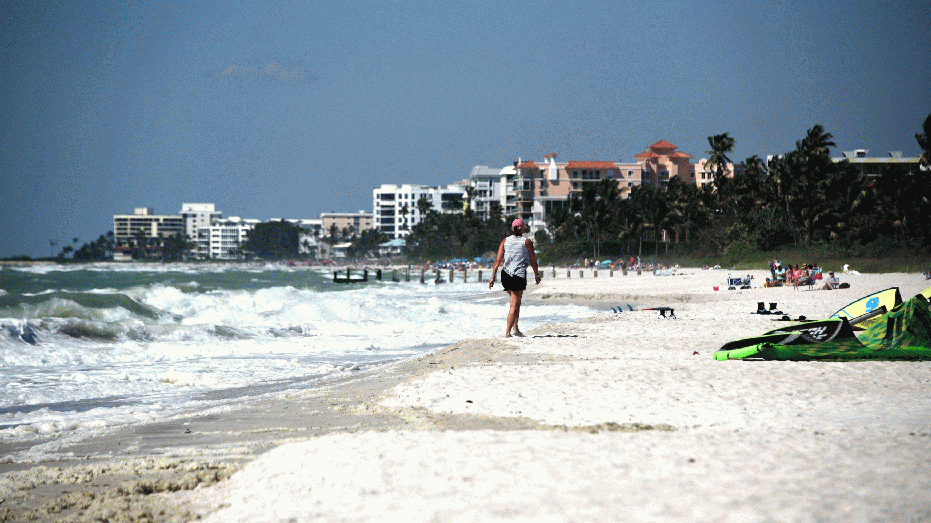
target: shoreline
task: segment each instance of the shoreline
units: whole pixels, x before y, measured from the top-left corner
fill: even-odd
[[[70,443],[52,438],[45,446],[63,459],[54,462],[0,465],[0,521],[39,517],[38,521],[78,521],[108,514],[116,521],[145,521],[146,514],[158,514],[158,521],[250,520],[257,512],[236,488],[263,488],[273,500],[276,488],[243,480],[269,460],[312,461],[324,471],[373,463],[385,472],[403,466],[368,452],[374,444],[383,454],[425,459],[419,452],[434,452],[433,462],[451,461],[534,486],[527,494],[538,506],[515,500],[514,516],[560,515],[528,472],[500,467],[511,458],[485,458],[479,449],[491,447],[544,468],[551,481],[559,475],[550,463],[576,463],[596,470],[632,491],[628,501],[600,497],[604,486],[573,494],[581,520],[628,516],[630,520],[762,520],[766,509],[778,520],[817,519],[841,502],[865,512],[851,520],[870,520],[877,516],[931,517],[928,493],[931,454],[926,450],[931,434],[931,365],[889,362],[842,364],[713,362],[710,354],[737,333],[755,334],[773,326],[770,319],[749,314],[759,301],[775,301],[785,311],[818,318],[892,281],[907,299],[928,286],[919,274],[849,276],[853,288],[843,291],[811,291],[788,288],[712,291],[727,272],[694,270],[683,276],[551,279],[525,295],[527,304],[557,302],[595,304],[605,312],[580,322],[549,324],[527,331],[527,339],[465,339],[428,355],[332,380],[323,387],[211,412],[121,428],[104,435]],[[798,508],[709,487],[716,480],[733,487],[750,480],[755,490],[800,481],[823,483],[844,473],[867,494],[882,494],[874,509],[865,509],[865,495],[834,489],[830,506],[795,488],[787,489]],[[503,495],[474,486],[453,489],[475,499],[444,505],[453,514],[488,514]],[[398,501],[401,515],[426,495],[408,494],[399,482],[382,481],[367,503]],[[678,320],[660,319],[654,310],[612,314],[610,307],[635,300],[645,306],[675,305]],[[340,462],[323,461],[311,450],[328,446],[347,449]],[[694,489],[682,501],[659,487],[670,480]],[[849,460],[903,475],[875,477]],[[340,518],[339,507],[323,507],[321,520]],[[622,466],[602,470],[605,462],[639,455]],[[882,481],[900,487],[901,494],[882,493]],[[717,511],[696,492],[732,508]],[[356,515],[342,514],[349,520],[365,520],[366,506]],[[559,447],[543,459],[538,451],[555,444]],[[907,511],[894,505],[910,498]],[[443,470],[433,471],[450,486]],[[637,513],[637,503],[650,510]],[[409,448],[413,440],[423,451]]]

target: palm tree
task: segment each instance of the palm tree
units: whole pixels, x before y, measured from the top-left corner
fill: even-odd
[[[923,133],[915,135],[916,140],[923,151],[920,157],[920,164],[926,168],[931,170],[931,115],[930,113],[923,123]]]
[[[726,131],[725,133],[708,137],[708,141],[712,151],[706,151],[710,156],[707,165],[713,168],[715,175],[715,180],[724,176],[728,171],[728,164],[732,163],[727,154],[733,151],[735,145],[735,141]]]
[[[663,219],[661,225],[662,229],[675,229],[675,242],[678,243],[680,239],[680,232],[684,225],[685,235],[685,241],[688,242],[690,238],[689,232],[695,222],[701,222],[697,214],[701,209],[698,188],[695,184],[684,182],[681,177],[676,176],[671,178],[665,192],[665,196],[668,208],[668,212]]]
[[[568,201],[570,214],[577,218],[577,228],[592,242],[593,256],[600,256],[600,250],[601,238],[614,221],[612,217],[615,213],[619,193],[617,180],[611,179],[603,179],[594,184],[586,184],[580,192],[571,193]]]
[[[832,141],[833,135],[824,131],[826,130],[820,124],[816,124],[806,132],[806,137],[801,140],[796,142],[796,149],[807,156],[822,155],[828,155],[829,151],[829,147],[833,147],[837,145]]]
[[[420,215],[421,222],[426,215],[433,207],[432,203],[424,197],[420,197],[416,202],[416,206]]]
[[[399,213],[401,216],[402,220],[401,224],[400,229],[406,231],[409,229],[407,218],[410,213],[409,205],[405,202],[399,211]]]
[[[472,210],[472,203],[474,199],[476,193],[476,189],[471,186],[465,187],[466,193],[466,205],[468,210]]]
[[[816,124],[806,132],[805,138],[796,142],[796,149],[788,154],[786,158],[792,179],[790,193],[794,202],[793,209],[796,225],[802,230],[804,242],[810,243],[819,227],[818,218],[829,204],[827,197],[827,188],[838,166],[829,158],[829,148],[835,145],[832,134],[826,132],[821,124]]]
[[[338,238],[339,230],[336,224],[332,223],[328,230],[328,235],[324,241],[332,246],[338,242]]]

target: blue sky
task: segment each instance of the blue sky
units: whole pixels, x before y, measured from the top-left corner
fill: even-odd
[[[513,1],[433,2],[132,2],[5,2],[0,9],[0,171],[4,188],[0,197],[0,255],[48,256],[50,240],[87,242],[112,228],[112,215],[149,205],[161,214],[176,214],[183,202],[214,202],[222,213],[260,219],[317,217],[321,212],[371,210],[371,188],[384,183],[450,183],[466,178],[473,164],[499,166],[556,152],[560,160],[624,160],[664,138],[698,159],[706,153],[708,136],[728,131],[737,141],[732,159],[786,152],[817,122],[834,135],[838,151],[864,147],[881,156],[891,149],[917,156],[916,134],[931,109],[931,3],[855,1],[800,7],[788,1],[725,2],[711,1],[600,2]]]

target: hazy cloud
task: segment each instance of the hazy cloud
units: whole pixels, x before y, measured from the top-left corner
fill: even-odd
[[[239,65],[231,65],[225,70],[221,74],[225,76],[265,76],[284,81],[299,81],[313,79],[305,70],[297,68],[283,68],[277,62],[273,62],[262,68],[256,68]]]

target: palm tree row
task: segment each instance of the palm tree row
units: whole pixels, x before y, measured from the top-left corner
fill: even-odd
[[[645,184],[633,189],[628,199],[620,199],[617,181],[602,180],[570,195],[564,206],[548,213],[547,231],[552,247],[563,254],[600,256],[606,239],[614,245],[604,255],[617,255],[621,244],[648,240],[699,241],[723,255],[736,246],[768,251],[786,245],[806,246],[836,242],[851,245],[891,240],[898,245],[925,249],[931,246],[931,221],[927,217],[931,195],[931,171],[907,165],[885,165],[876,176],[866,176],[846,161],[834,162],[829,155],[833,136],[820,125],[814,125],[796,145],[795,149],[766,163],[756,156],[745,159],[742,173],[733,176],[726,170],[735,142],[727,133],[707,138],[711,147],[709,164],[714,174],[713,182],[699,188],[674,176],[663,190]],[[930,114],[916,139],[923,150],[922,162],[929,162]]]

